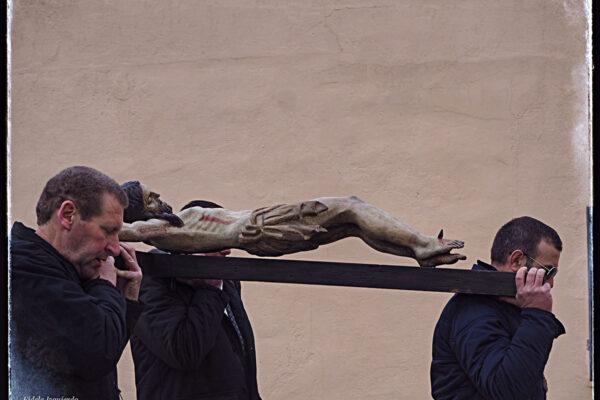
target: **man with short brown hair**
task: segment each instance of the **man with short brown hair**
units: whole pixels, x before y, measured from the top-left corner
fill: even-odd
[[[10,372],[10,389],[15,398],[36,397],[73,397],[81,399],[119,399],[119,390],[117,385],[116,366],[141,309],[138,296],[142,274],[132,247],[118,242],[118,233],[122,226],[123,210],[127,205],[127,197],[116,182],[99,171],[86,167],[76,166],[65,169],[47,182],[36,207],[38,226],[35,231],[17,221],[12,228],[10,238],[11,297]],[[128,270],[117,270],[114,265],[114,258],[121,255]]]

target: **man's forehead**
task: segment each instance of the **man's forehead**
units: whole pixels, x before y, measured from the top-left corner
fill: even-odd
[[[109,193],[105,192],[103,195],[101,205],[101,214],[120,214],[122,219],[124,209],[118,199],[113,195]]]

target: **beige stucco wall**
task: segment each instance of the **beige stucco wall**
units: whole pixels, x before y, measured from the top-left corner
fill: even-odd
[[[207,198],[235,210],[326,196],[354,195],[393,214],[423,232],[434,236],[443,227],[447,236],[465,240],[468,259],[455,267],[468,268],[478,257],[487,260],[494,232],[511,217],[530,214],[557,228],[565,244],[554,291],[555,310],[568,332],[556,341],[546,371],[552,399],[585,399],[593,397],[588,378],[588,308],[585,208],[590,204],[585,1],[378,0],[68,1],[14,1],[12,25],[11,219],[35,225],[34,206],[45,181],[64,167],[82,163],[99,169],[121,182],[138,178],[157,190],[177,209],[190,199]],[[430,397],[429,368],[433,327],[450,294],[245,282],[242,294],[256,334],[260,389],[264,399],[417,399]],[[413,265],[414,261],[378,253],[357,240],[351,239],[285,258]],[[118,367],[125,400],[135,399],[131,354],[125,353]]]

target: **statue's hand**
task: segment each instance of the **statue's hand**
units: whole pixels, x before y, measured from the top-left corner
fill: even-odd
[[[163,219],[169,222],[171,226],[180,227],[184,226],[184,222],[181,218],[174,214],[164,213],[160,214],[155,214],[154,218]]]
[[[161,213],[145,212],[142,217],[135,219],[137,220],[146,221],[152,219],[157,219],[166,220],[171,225],[176,227],[180,227],[184,226],[183,220],[175,214],[169,213]],[[128,220],[124,222],[129,222]]]

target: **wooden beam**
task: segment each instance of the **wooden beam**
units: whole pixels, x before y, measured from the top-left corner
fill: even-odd
[[[407,266],[310,261],[258,258],[218,257],[148,253],[136,251],[138,262],[144,273],[154,277],[175,277],[198,278],[231,279],[246,281],[253,281],[362,287],[478,294],[512,296],[516,295],[515,274],[510,272],[476,271],[461,269],[439,268],[426,268]]]

